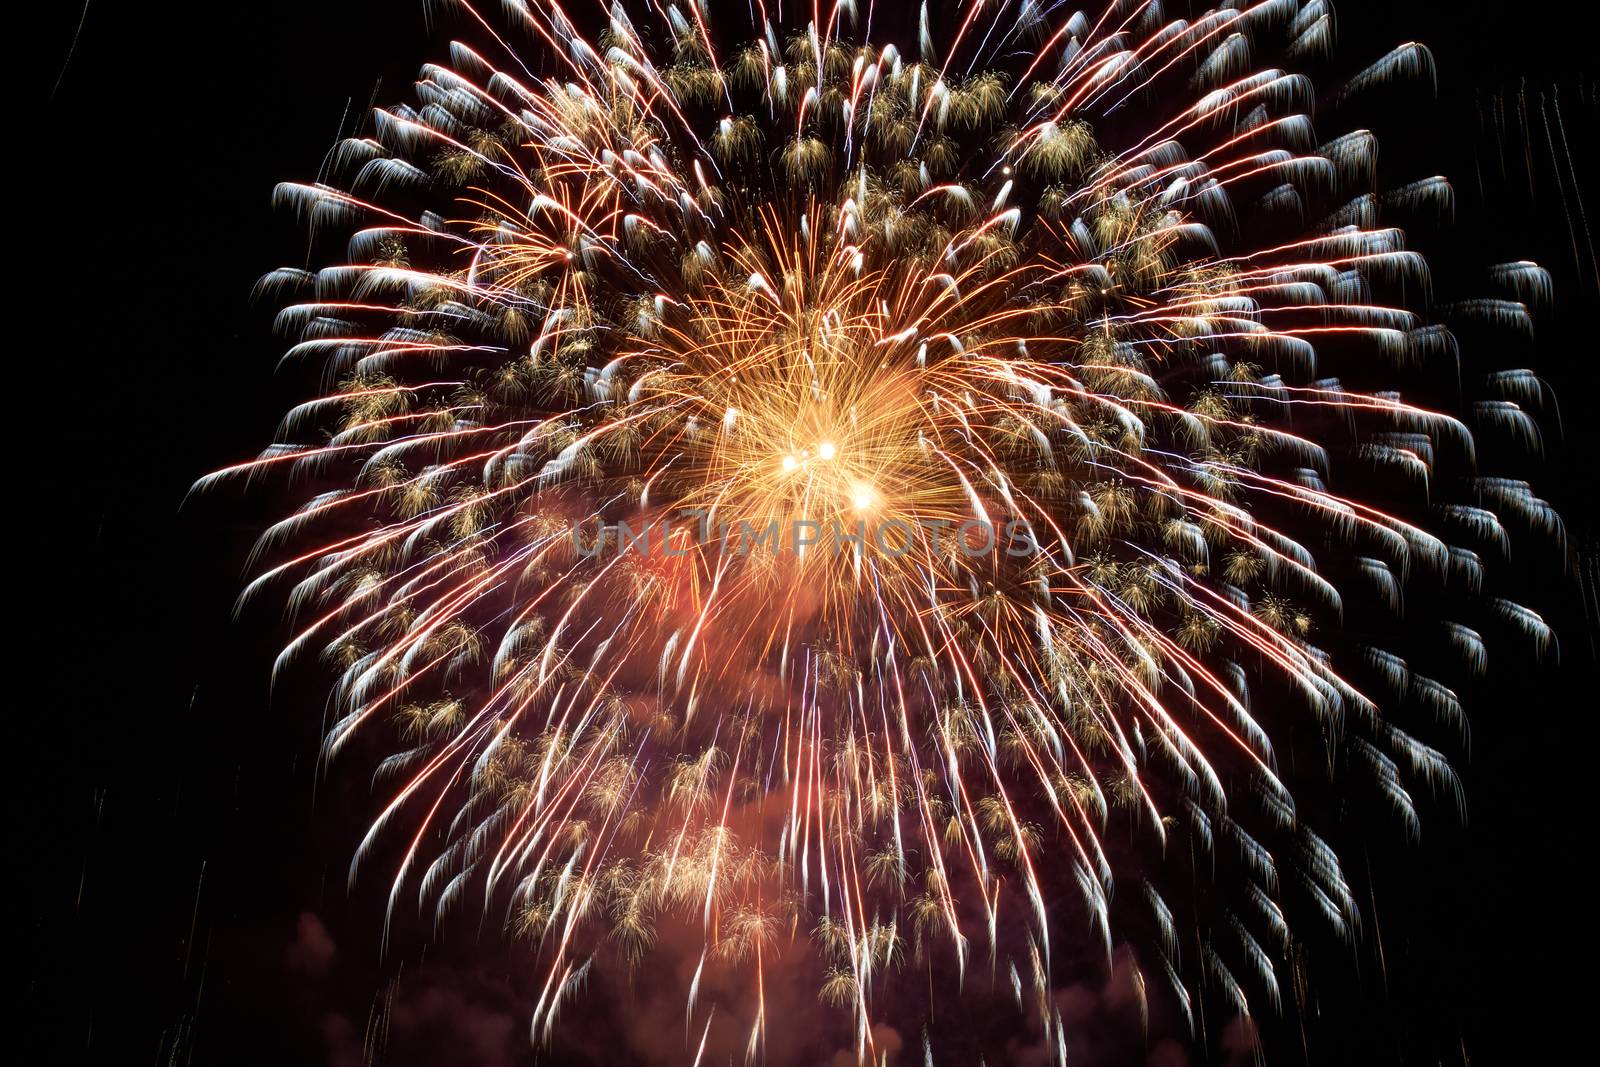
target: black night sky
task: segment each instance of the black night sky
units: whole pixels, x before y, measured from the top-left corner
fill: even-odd
[[[656,1017],[655,998],[596,981],[567,1017],[555,1046],[537,1055],[526,1034],[535,981],[525,950],[466,919],[438,933],[403,921],[382,951],[382,887],[372,880],[347,893],[344,874],[367,813],[367,782],[354,764],[320,776],[321,700],[290,683],[269,695],[267,677],[283,624],[274,604],[231,617],[251,540],[280,502],[232,491],[184,504],[195,477],[256,454],[286,408],[316,383],[274,368],[282,346],[250,288],[265,270],[304,257],[298,227],[268,204],[275,181],[314,178],[329,147],[371,106],[406,99],[417,67],[440,56],[448,34],[422,0],[51,5],[45,23],[12,45],[36,54],[42,72],[24,81],[38,128],[15,142],[12,166],[27,185],[13,301],[38,335],[13,346],[13,358],[41,380],[17,390],[16,437],[42,487],[19,522],[34,544],[15,560],[44,586],[14,605],[10,661],[41,690],[10,709],[28,728],[10,750],[23,775],[11,792],[14,818],[40,837],[11,867],[34,899],[16,913],[31,945],[21,1011],[42,1063],[361,1065],[374,1013],[389,1013],[380,1065],[641,1063],[651,1039],[617,1040],[618,1029],[657,1030],[662,1056],[679,1056],[683,1011]],[[1405,40],[1428,42],[1439,62],[1438,96],[1414,87],[1369,121],[1381,137],[1385,180],[1449,174],[1458,190],[1454,226],[1418,237],[1443,292],[1470,293],[1488,264],[1532,258],[1554,273],[1555,303],[1538,311],[1536,346],[1503,364],[1535,367],[1560,398],[1534,485],[1566,518],[1570,566],[1528,566],[1523,600],[1547,615],[1561,640],[1559,662],[1492,647],[1491,677],[1470,698],[1472,753],[1457,760],[1469,801],[1465,827],[1438,811],[1415,847],[1375,840],[1370,856],[1384,956],[1355,951],[1306,1032],[1268,1033],[1269,1062],[1436,1064],[1547,1062],[1596,1042],[1592,986],[1595,600],[1596,313],[1600,290],[1591,229],[1600,219],[1595,40],[1570,4],[1541,0],[1490,6],[1340,2],[1340,55],[1363,64]],[[1083,1064],[1206,1062],[1113,1035],[1124,1022],[1114,979],[1079,997]],[[832,1035],[805,1034],[806,1063],[852,1046],[848,1024]],[[1216,1062],[1251,1062],[1213,1034]],[[910,1034],[899,1063],[921,1062]]]

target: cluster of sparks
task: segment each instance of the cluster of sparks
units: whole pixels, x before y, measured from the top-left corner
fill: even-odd
[[[544,971],[532,1029],[543,1039],[593,966],[627,969],[647,956],[663,923],[697,926],[705,945],[686,995],[689,1055],[702,1054],[715,1005],[701,1002],[702,975],[718,967],[751,973],[747,1055],[761,1055],[771,967],[790,957],[853,1022],[858,1057],[875,1060],[874,1004],[909,961],[1002,978],[1063,1060],[1068,1040],[1050,995],[1061,938],[1114,948],[1113,884],[1154,934],[1138,965],[1192,1024],[1202,984],[1232,1013],[1277,1001],[1294,906],[1347,935],[1358,909],[1337,857],[1299,811],[1274,747],[1277,730],[1306,734],[1414,824],[1414,788],[1455,789],[1446,756],[1399,726],[1316,645],[1352,594],[1319,570],[1313,548],[1356,558],[1365,596],[1395,599],[1413,571],[1476,590],[1485,553],[1507,538],[1496,508],[1551,529],[1555,520],[1522,482],[1477,478],[1471,505],[1428,497],[1436,465],[1471,466],[1475,430],[1533,441],[1532,375],[1505,371],[1466,413],[1433,410],[1318,375],[1320,354],[1369,371],[1450,359],[1452,337],[1416,310],[1427,268],[1382,213],[1448,202],[1442,179],[1376,193],[1370,134],[1315,140],[1307,66],[1332,44],[1326,0],[1244,0],[1188,21],[1167,21],[1153,2],[1117,2],[1086,14],[1048,0],[966,2],[939,26],[923,7],[913,50],[878,42],[889,16],[855,0],[825,6],[755,2],[747,40],[695,0],[616,2],[569,14],[550,0],[512,0],[493,12],[460,5],[492,49],[452,44],[450,65],[424,67],[413,106],[376,111],[374,134],[342,143],[324,183],[282,185],[279,196],[322,232],[348,234],[348,262],[269,275],[296,361],[320,360],[337,388],[289,414],[283,445],[206,481],[290,471],[319,489],[261,542],[271,561],[250,590],[288,582],[299,623],[280,663],[314,650],[339,664],[326,756],[371,742],[391,790],[356,860],[396,835],[404,847],[389,901],[444,912],[471,898],[533,944]],[[1245,886],[1230,914],[1185,933],[1185,901],[1106,841],[1113,824],[1164,851],[1201,852]],[[701,524],[896,523],[907,549],[727,551]],[[1368,671],[1452,729],[1462,720],[1452,689],[1371,648]],[[1337,462],[1351,458],[1414,490],[1415,508],[1380,507],[1329,489]],[[671,532],[644,551],[578,552],[571,529],[615,522]],[[1430,68],[1426,50],[1408,44],[1348,82],[1336,101]],[[1033,552],[969,551],[952,532],[971,520],[1025,527]],[[1495,269],[1512,298],[1539,296],[1549,280],[1525,262]],[[1483,667],[1478,631],[1449,623],[1463,678]],[[1529,609],[1484,597],[1484,611],[1550,640]],[[1516,329],[1522,302],[1479,300],[1468,311]]]

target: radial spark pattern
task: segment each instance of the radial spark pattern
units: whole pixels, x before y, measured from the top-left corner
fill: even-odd
[[[283,659],[321,652],[342,668],[325,752],[388,750],[377,771],[390,792],[356,861],[386,836],[402,846],[391,907],[482,908],[529,941],[544,976],[532,1026],[543,1039],[591,967],[624,971],[648,955],[663,923],[703,930],[703,954],[684,995],[692,1057],[715,1006],[696,999],[710,970],[750,974],[749,1054],[761,1053],[770,981],[809,981],[856,1026],[858,1056],[875,1059],[874,1006],[911,961],[1005,985],[1063,1058],[1056,961],[1133,939],[1141,988],[1195,1024],[1199,989],[1223,1015],[1279,1004],[1292,920],[1350,937],[1358,903],[1295,778],[1379,797],[1403,825],[1418,826],[1418,794],[1452,801],[1464,720],[1452,688],[1484,667],[1483,618],[1549,641],[1529,610],[1478,592],[1513,529],[1557,530],[1524,483],[1475,476],[1474,433],[1531,451],[1540,383],[1525,371],[1462,382],[1453,334],[1430,321],[1427,269],[1391,220],[1449,211],[1443,179],[1377,191],[1372,136],[1314,127],[1391,79],[1432,77],[1427,51],[1408,44],[1320,99],[1306,74],[1331,48],[1325,0],[1264,0],[1170,22],[1153,2],[1076,12],[1047,0],[990,0],[899,28],[861,2],[736,13],[634,2],[573,12],[533,0],[465,13],[475,41],[421,72],[414,105],[376,111],[372,134],[337,148],[325,183],[283,185],[278,198],[326,235],[348,236],[346,263],[269,275],[294,363],[316,363],[336,387],[288,416],[282,445],[208,480],[291,471],[318,490],[262,539],[269,563],[250,590],[287,586],[299,623]],[[1445,624],[1455,672],[1439,681],[1411,674],[1400,655],[1340,633],[1351,597],[1397,613],[1409,582],[1444,588],[1477,615]],[[1495,269],[1504,297],[1459,306],[1458,318],[1515,332],[1549,280],[1530,263]],[[1398,390],[1411,381],[1440,402],[1415,405]]]

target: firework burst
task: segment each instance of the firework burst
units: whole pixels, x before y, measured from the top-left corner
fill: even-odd
[[[1507,621],[1540,646],[1552,638],[1531,610],[1480,594],[1484,564],[1504,552],[1508,524],[1558,535],[1556,520],[1524,483],[1474,475],[1474,432],[1514,449],[1536,443],[1533,375],[1506,371],[1449,402],[1415,405],[1397,387],[1454,376],[1456,342],[1427,316],[1427,268],[1388,219],[1449,206],[1440,178],[1379,193],[1370,134],[1318,139],[1306,69],[1331,48],[1331,13],[1323,0],[1248,0],[1179,22],[1140,2],[1075,13],[1045,0],[969,4],[938,20],[925,8],[902,51],[868,2],[784,11],[757,3],[744,36],[692,0],[565,10],[548,1],[461,8],[484,43],[422,70],[414,105],[376,111],[373,134],[338,146],[325,183],[282,185],[279,201],[349,244],[345,263],[268,275],[294,362],[317,362],[334,388],[288,416],[282,445],[206,481],[290,472],[317,490],[261,540],[267,564],[249,590],[284,588],[300,622],[281,659],[321,652],[340,668],[324,755],[379,746],[389,793],[355,862],[387,834],[403,844],[390,907],[481,907],[531,943],[543,976],[532,1029],[543,1040],[591,968],[628,969],[649,954],[663,922],[703,931],[701,959],[684,994],[692,1057],[715,1007],[698,996],[711,968],[750,974],[749,1056],[761,1055],[771,968],[789,958],[854,1025],[858,1057],[875,1060],[874,1007],[909,960],[1002,982],[1063,1059],[1066,1039],[1051,993],[1064,943],[1110,955],[1123,927],[1140,939],[1139,983],[1196,1026],[1200,988],[1225,1015],[1280,1003],[1293,919],[1350,937],[1357,901],[1281,753],[1300,751],[1300,776],[1377,796],[1415,831],[1418,790],[1450,799],[1458,789],[1445,754],[1420,738],[1465,729],[1453,688],[1483,669],[1482,617]],[[1417,581],[1448,589],[1475,614],[1446,624],[1453,675],[1413,675],[1399,654],[1338,635],[1350,598],[1391,606]],[[1494,271],[1508,297],[1462,305],[1461,315],[1516,330],[1549,279],[1529,263]],[[1397,77],[1431,77],[1427,51],[1407,44],[1321,100],[1331,110]],[[1194,889],[1201,866],[1238,890],[1218,897]]]

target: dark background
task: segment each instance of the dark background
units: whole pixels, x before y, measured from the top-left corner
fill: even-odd
[[[261,272],[303,257],[295,226],[267,203],[275,180],[313,178],[341,130],[349,134],[370,104],[406,100],[416,67],[444,51],[421,0],[135,5],[93,0],[86,12],[64,3],[23,43],[43,66],[15,167],[28,185],[12,306],[42,330],[10,353],[41,381],[11,388],[22,466],[43,476],[38,509],[12,523],[30,545],[15,559],[42,591],[14,608],[10,663],[42,691],[11,710],[25,730],[11,752],[15,820],[39,837],[12,869],[37,897],[16,916],[33,942],[23,1011],[49,1063],[360,1063],[374,1017],[388,1024],[386,1063],[532,1063],[524,1030],[531,1003],[522,958],[488,938],[400,939],[383,957],[379,908],[344,884],[365,788],[358,771],[319,781],[315,763],[321,716],[290,693],[269,701],[266,679],[281,622],[271,609],[229,616],[252,537],[275,503],[230,492],[179,508],[196,476],[255,454],[306,381],[273,372],[280,347],[249,291]],[[1585,1004],[1592,897],[1594,502],[1597,271],[1584,211],[1598,212],[1594,39],[1563,3],[1536,0],[1485,10],[1434,3],[1339,3],[1341,53],[1366,62],[1406,39],[1428,42],[1439,61],[1439,95],[1412,91],[1380,125],[1386,174],[1450,174],[1459,193],[1455,228],[1424,242],[1443,287],[1482,285],[1482,265],[1528,257],[1555,273],[1556,304],[1540,310],[1533,365],[1558,391],[1565,428],[1548,427],[1547,460],[1535,484],[1566,516],[1574,566],[1525,596],[1558,626],[1560,666],[1508,659],[1472,700],[1473,753],[1461,762],[1471,811],[1465,827],[1427,825],[1422,846],[1379,879],[1388,973],[1363,975],[1359,1013],[1329,1021],[1313,1062],[1522,1063],[1595,1044],[1594,1011]],[[542,1062],[608,1062],[580,1039]]]

